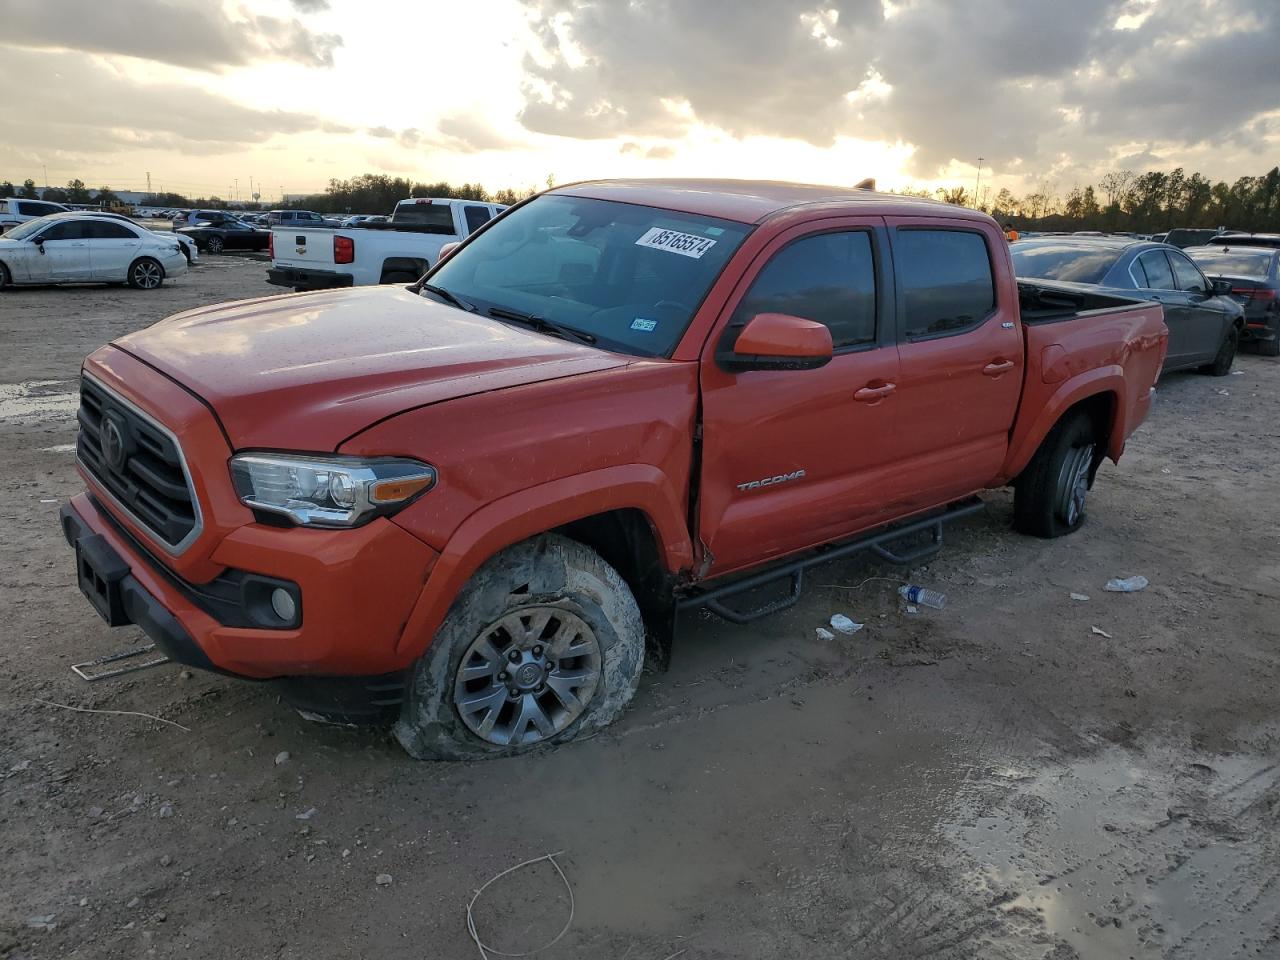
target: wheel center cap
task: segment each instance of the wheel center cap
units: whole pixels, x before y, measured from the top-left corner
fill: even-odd
[[[530,662],[522,665],[514,671],[514,678],[516,683],[521,689],[528,690],[533,689],[540,685],[544,677],[544,671],[540,663]]]

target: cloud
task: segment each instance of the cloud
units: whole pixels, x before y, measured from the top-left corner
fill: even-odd
[[[311,115],[281,110],[260,110],[231,101],[202,88],[169,83],[153,85],[138,82],[93,59],[15,49],[0,57],[0,88],[19,92],[12,102],[20,107],[6,122],[5,152],[16,159],[54,153],[98,158],[116,152],[135,149],[173,150],[194,155],[223,153],[232,148],[264,142],[277,135],[311,132],[350,132],[348,128]]]
[[[787,0],[701,0],[521,0],[529,15],[535,45],[524,61],[522,124],[534,131],[578,138],[678,138],[697,122],[738,136],[779,135],[826,147],[841,136],[912,145],[914,173],[933,177],[956,161],[971,164],[981,155],[988,170],[1063,169],[1107,163],[1122,144],[1151,140],[1166,154],[1252,130],[1254,139],[1276,132],[1263,119],[1280,107],[1280,74],[1266,68],[1280,48],[1280,2],[1270,0],[989,0],[833,0],[810,8]]]
[[[291,0],[292,5],[301,12],[306,13],[314,13],[323,12],[329,10],[330,6],[329,0]]]
[[[298,20],[257,15],[239,6],[232,15],[221,4],[204,0],[129,0],[127,15],[118,4],[93,0],[0,0],[0,45],[45,49],[63,49],[128,56],[195,69],[212,71],[250,64],[264,59],[288,61],[316,67],[332,67],[334,50],[343,44],[340,36],[313,32]],[[302,0],[315,10],[315,0]]]
[[[676,155],[676,149],[668,144],[662,144],[646,146],[632,141],[626,141],[619,146],[619,153],[626,154],[639,155],[649,159],[670,159]]]
[[[502,150],[518,148],[523,145],[503,134],[486,121],[471,113],[448,115],[438,122],[437,129],[442,138],[440,145],[461,152],[470,153],[488,150]]]

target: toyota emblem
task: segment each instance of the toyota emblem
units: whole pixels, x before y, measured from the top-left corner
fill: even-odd
[[[101,436],[101,444],[103,457],[107,465],[115,472],[121,472],[124,466],[126,447],[122,425],[116,417],[108,415],[104,420]]]

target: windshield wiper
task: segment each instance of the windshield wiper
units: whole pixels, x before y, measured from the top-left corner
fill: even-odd
[[[497,319],[512,321],[526,325],[535,330],[590,345],[597,343],[597,337],[589,333],[551,321],[543,317],[503,307],[495,306],[488,309],[489,315]]]
[[[424,290],[437,296],[451,305],[472,313],[477,313],[478,309],[472,304],[464,300],[445,288],[429,283],[422,282],[419,286],[419,290]]]

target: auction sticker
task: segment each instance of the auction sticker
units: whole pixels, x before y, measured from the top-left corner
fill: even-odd
[[[657,321],[643,318],[635,318],[630,326],[632,330],[644,332],[652,332],[656,329]]]
[[[716,241],[698,236],[655,227],[650,229],[634,243],[638,245],[674,253],[692,258],[699,259],[715,245]]]

